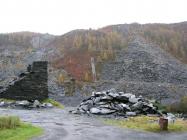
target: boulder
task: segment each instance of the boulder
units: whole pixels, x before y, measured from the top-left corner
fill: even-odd
[[[119,92],[118,94],[115,89],[111,89],[107,91],[107,95],[112,97],[115,98],[119,96]]]
[[[101,98],[102,97],[96,97],[92,100],[94,100],[94,103],[96,103],[100,102]]]
[[[133,103],[137,103],[139,100],[139,98],[136,98],[135,95],[133,95],[129,98],[129,102]]]
[[[99,114],[100,113],[100,109],[98,108],[91,108],[90,111],[92,114]]]
[[[171,113],[167,113],[167,117],[166,118],[168,119],[168,123],[173,123],[171,124],[175,123],[176,119],[176,116],[175,115]]]
[[[101,97],[102,102],[104,100],[108,101],[114,99],[110,96],[108,95],[104,95],[106,96]]]
[[[4,106],[5,104],[5,102],[3,101],[0,102],[0,107]]]
[[[126,93],[122,96],[124,96],[128,98],[129,98],[134,95],[130,93]]]
[[[22,101],[0,101],[0,107],[5,107],[16,108],[20,108],[20,107],[24,109],[40,108],[51,108],[54,106],[50,103],[41,103],[37,100],[31,101],[24,100]]]
[[[41,105],[41,103],[37,100],[36,99],[33,103],[32,107],[37,108],[38,106],[38,109]]]
[[[144,102],[139,101],[141,102],[138,102],[134,104],[133,104],[131,108],[133,109],[131,110],[137,110],[142,108],[144,104],[142,103]]]
[[[50,103],[45,103],[45,107],[48,108],[52,108],[54,106]]]
[[[106,94],[106,92],[92,92],[92,96],[96,97],[99,96],[105,96]]]
[[[130,112],[131,108],[130,109],[129,105],[122,103],[118,104],[118,106],[119,106],[124,110],[129,110]]]
[[[105,108],[91,108],[90,111],[92,114],[98,114],[103,115],[110,114],[115,112],[117,111]]]
[[[129,116],[136,116],[137,115],[136,112],[126,112],[126,115]]]
[[[16,105],[21,106],[29,106],[31,103],[29,101],[25,100],[21,101],[16,101]]]
[[[89,109],[89,106],[87,105],[84,105],[80,106],[80,109],[86,111],[90,110]]]

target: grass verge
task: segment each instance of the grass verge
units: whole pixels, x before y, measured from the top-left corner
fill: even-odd
[[[47,99],[42,102],[44,103],[50,103],[54,106],[61,109],[64,109],[64,106],[60,103],[52,99]]]
[[[0,130],[4,129],[8,129],[15,128],[21,125],[21,121],[20,121],[19,117],[13,116],[7,116],[5,117],[0,117]]]
[[[32,124],[22,124],[18,127],[10,129],[6,129],[0,130],[0,139],[3,140],[27,140],[33,137],[41,135],[43,131],[40,127],[36,127],[31,125]]]
[[[5,102],[15,102],[15,100],[8,99],[2,98],[0,98],[0,102],[4,101]]]
[[[127,128],[138,130],[148,131],[153,132],[160,132],[160,128],[158,124],[158,119],[160,118],[156,117],[140,116],[136,116],[138,117],[131,117],[127,119],[118,119],[120,120],[108,119],[107,119],[103,121],[107,124],[114,125],[122,127]],[[169,124],[168,127],[168,132],[183,132],[187,131],[187,121],[184,121],[179,119],[173,124]]]
[[[18,117],[10,116],[6,116],[8,117],[0,117],[0,140],[27,140],[31,138],[42,134],[43,133],[43,129],[39,127],[33,126],[30,124],[28,124],[22,123]]]

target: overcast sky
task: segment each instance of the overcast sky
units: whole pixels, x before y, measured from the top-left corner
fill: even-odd
[[[39,32],[43,33],[47,33],[59,35],[74,29],[86,29],[91,28],[96,29],[107,25],[137,22],[140,23],[172,23],[176,22],[187,21],[187,0],[0,0],[0,33],[8,32],[27,31]]]

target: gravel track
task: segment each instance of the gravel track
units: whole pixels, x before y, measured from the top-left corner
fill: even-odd
[[[100,119],[98,119],[91,117],[69,114],[68,111],[72,109],[71,107],[67,107],[63,110],[57,109],[35,110],[27,110],[5,109],[0,108],[0,114],[3,115],[16,115],[20,117],[23,121],[31,123],[35,125],[40,126],[45,130],[43,135],[39,137],[32,139],[35,140],[107,140],[143,140],[187,140],[187,133],[161,133],[161,134],[146,132],[141,132],[128,129],[124,129],[116,127],[103,124]]]

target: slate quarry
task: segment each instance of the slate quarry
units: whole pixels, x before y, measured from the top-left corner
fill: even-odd
[[[0,98],[10,99],[17,100],[40,100],[40,101],[45,99],[48,98],[48,62],[46,61],[35,61],[37,62],[33,62],[33,64],[28,66],[27,71],[28,72],[22,73],[20,74],[18,78],[11,82],[10,82],[8,86],[3,88],[2,92],[0,92]]]
[[[150,100],[146,99],[141,96],[136,97],[136,96],[130,93],[118,92],[114,89],[110,89],[110,90],[98,92],[93,92],[91,96],[87,99],[83,100],[76,110],[70,111],[71,113],[78,114],[86,114],[105,115],[111,115],[109,114],[120,116],[125,116],[123,117],[130,116],[134,116],[143,114],[144,115],[152,114],[160,116],[163,115],[158,111],[156,106],[154,106],[154,102]]]
[[[100,91],[108,89],[113,88],[120,91],[128,92],[132,93],[136,95],[141,95],[148,98],[152,98],[158,100],[163,104],[168,105],[173,103],[180,102],[180,100],[183,96],[187,96],[187,65],[182,63],[155,44],[149,43],[140,37],[136,36],[134,40],[129,43],[127,48],[123,50],[116,52],[116,58],[104,64],[102,69],[100,81],[104,81],[96,86],[96,90]]]

